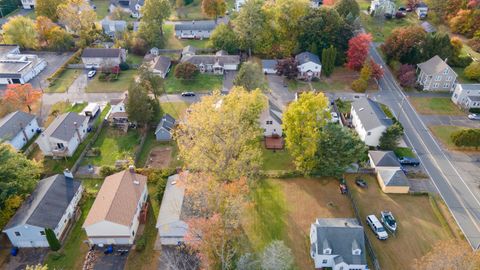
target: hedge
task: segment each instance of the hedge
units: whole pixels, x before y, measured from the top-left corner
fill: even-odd
[[[51,83],[52,82],[58,77],[67,69],[68,65],[76,61],[81,55],[83,51],[82,49],[79,49],[60,67],[53,73],[47,78],[47,81]]]

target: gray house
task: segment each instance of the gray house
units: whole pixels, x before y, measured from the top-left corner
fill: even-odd
[[[169,57],[163,56],[157,56],[153,58],[153,59],[150,63],[150,68],[153,74],[160,76],[160,77],[165,78],[166,76],[170,70],[171,64],[171,60]]]
[[[55,234],[58,240],[64,238],[68,228],[74,220],[78,204],[82,195],[83,189],[80,181],[74,180],[72,175],[67,169],[63,174],[59,174],[40,180],[35,189],[13,216],[3,230],[7,235],[14,247],[47,247],[49,246],[45,233],[45,229],[51,229]]]
[[[277,72],[277,68],[278,60],[272,59],[264,59],[266,60],[262,60],[262,69],[264,74],[276,74]]]
[[[127,30],[127,22],[122,20],[115,20],[103,19],[101,22],[103,32],[111,38],[115,38],[116,36],[121,34]]]
[[[407,178],[401,167],[401,165],[393,151],[369,151],[368,155],[370,160],[371,167],[375,169],[376,175],[377,180],[383,192],[388,193],[392,193],[405,194],[409,192],[409,183]]]
[[[117,48],[84,48],[83,52],[81,57],[82,61],[87,69],[94,68],[108,68],[115,67],[121,65],[119,64],[126,61],[127,53],[125,49]]]
[[[200,39],[209,38],[211,34],[217,25],[214,20],[204,20],[198,21],[192,20],[194,21],[180,21],[175,24],[175,37],[183,39]]]
[[[13,146],[16,150],[20,150],[23,147],[34,137],[36,133],[39,128],[37,120],[35,116],[21,111],[17,111],[9,114],[0,120],[0,140]]]
[[[232,71],[237,70],[240,63],[240,55],[229,55],[224,51],[219,51],[214,55],[198,55],[189,53],[182,56],[180,62],[188,62],[195,65],[201,73],[211,73],[219,75],[223,74],[227,71]]]
[[[417,65],[417,71],[418,75],[417,79],[417,83],[422,86],[424,91],[452,91],[455,87],[457,75],[453,69],[443,60],[437,55],[424,62]]]
[[[165,114],[162,118],[155,131],[156,140],[159,141],[170,141],[172,138],[172,132],[175,125],[176,120],[170,115],[169,114]]]
[[[131,17],[135,18],[139,18],[142,16],[141,15],[140,11],[144,4],[144,0],[111,0],[109,8],[109,11],[112,12],[115,8],[119,8],[126,12],[130,13]]]

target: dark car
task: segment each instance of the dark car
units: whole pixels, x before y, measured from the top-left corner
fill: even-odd
[[[405,165],[416,166],[420,165],[420,161],[419,160],[415,158],[406,157],[402,157],[398,159],[401,165]]]
[[[187,97],[191,97],[195,96],[195,93],[193,92],[183,92],[182,91],[181,96]]]
[[[357,178],[355,181],[356,185],[362,188],[368,188],[368,186],[365,180],[360,178]]]

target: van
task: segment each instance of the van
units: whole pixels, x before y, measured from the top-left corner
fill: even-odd
[[[379,240],[385,240],[388,238],[388,234],[383,226],[375,215],[368,215],[366,219],[367,224],[369,225],[373,232]]]

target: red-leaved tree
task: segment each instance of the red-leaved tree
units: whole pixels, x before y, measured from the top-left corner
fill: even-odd
[[[415,68],[413,65],[406,64],[402,65],[401,65],[397,73],[397,77],[399,80],[401,86],[404,87],[413,87],[415,86],[416,78],[416,73]]]
[[[31,84],[8,84],[4,96],[3,101],[6,103],[11,105],[19,109],[27,107],[29,112],[33,111],[32,110],[31,106],[39,100],[42,96],[42,92],[38,90],[33,88]]]
[[[362,33],[350,39],[348,43],[349,47],[347,53],[347,67],[353,70],[359,71],[362,67],[364,63],[368,56],[369,50],[369,45],[372,40],[372,36],[369,34]]]
[[[372,72],[371,75],[374,78],[378,80],[379,79],[384,75],[384,69],[379,65],[373,61],[374,60],[370,58],[368,61],[368,63],[371,67]]]

